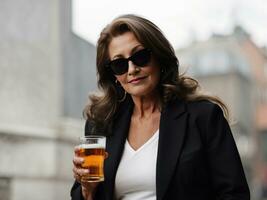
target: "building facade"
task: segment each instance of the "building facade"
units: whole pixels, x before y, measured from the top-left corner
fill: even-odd
[[[267,75],[266,71],[267,67],[267,57],[263,50],[255,45],[248,34],[240,26],[236,26],[232,34],[228,35],[214,35],[205,41],[194,42],[186,48],[177,50],[176,53],[180,61],[181,66],[180,71],[188,73],[199,81],[203,92],[217,96],[223,100],[229,108],[230,112],[230,116],[231,128],[237,144],[249,183],[252,193],[252,197],[255,199],[263,198],[262,191],[259,186],[264,188],[264,173],[266,170],[263,160],[267,158],[266,149],[263,144],[267,142],[267,137],[261,132],[265,132],[267,127],[267,112],[266,108],[267,102]],[[264,135],[265,139],[259,139]]]
[[[0,200],[45,200],[70,199],[69,192],[73,182],[72,169],[73,148],[77,144],[78,136],[83,135],[84,122],[82,112],[88,98],[88,92],[96,89],[95,52],[94,46],[72,33],[71,28],[71,0],[50,0],[46,1],[38,0],[0,0],[0,7],[0,111]]]

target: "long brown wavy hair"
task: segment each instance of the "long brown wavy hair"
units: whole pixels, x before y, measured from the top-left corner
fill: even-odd
[[[113,117],[120,106],[121,93],[121,89],[116,82],[116,79],[111,70],[105,66],[109,60],[108,47],[112,39],[117,36],[129,31],[133,33],[137,39],[145,48],[149,48],[152,52],[161,69],[161,75],[158,87],[163,108],[171,100],[177,98],[187,101],[191,101],[206,100],[211,101],[219,105],[222,109],[226,118],[228,119],[228,110],[226,106],[219,98],[201,93],[199,84],[195,79],[183,75],[179,75],[179,62],[175,54],[174,49],[158,27],[150,21],[142,17],[135,15],[129,14],[127,15],[123,15],[116,18],[102,30],[97,45],[97,56],[96,60],[98,80],[98,87],[102,93],[100,94],[94,94],[89,96],[90,102],[84,109],[84,113],[91,123],[93,123],[96,128],[102,129],[109,129],[108,127],[112,122]]]

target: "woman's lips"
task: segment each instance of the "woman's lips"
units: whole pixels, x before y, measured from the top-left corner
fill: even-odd
[[[146,76],[142,77],[141,77],[130,80],[128,83],[138,83],[142,80],[146,78]]]

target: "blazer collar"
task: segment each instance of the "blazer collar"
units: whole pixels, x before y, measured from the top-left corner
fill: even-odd
[[[115,117],[112,130],[114,130],[113,131],[112,135],[108,136],[107,140],[106,149],[107,153],[108,151],[108,157],[105,161],[104,166],[105,181],[104,182],[105,188],[106,200],[110,200],[113,199],[114,194],[115,178],[117,169],[123,152],[125,142],[128,134],[131,117],[133,106],[133,105],[132,101],[127,99],[126,101],[121,104],[119,109]]]
[[[170,183],[182,149],[186,132],[186,127],[188,115],[185,111],[186,111],[186,107],[184,101],[177,100],[168,104],[164,112],[162,112],[160,122],[160,130],[159,139],[157,160],[156,173],[156,188],[157,200],[162,200],[166,193]]]

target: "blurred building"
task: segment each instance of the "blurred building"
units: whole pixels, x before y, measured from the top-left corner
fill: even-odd
[[[267,183],[267,176],[265,164],[267,157],[267,64],[267,60],[266,51],[262,48],[257,47],[250,37],[248,33],[239,26],[236,26],[232,34],[228,35],[219,35],[215,34],[205,41],[194,42],[186,48],[177,50],[176,53],[180,61],[180,72],[185,72],[195,78],[199,81],[203,91],[207,91],[211,94],[220,97],[226,103],[230,110],[232,125],[231,127],[240,153],[248,180],[254,197],[258,199],[262,190],[258,188],[264,185],[264,175]]]
[[[0,117],[0,200],[45,200],[70,199],[69,192],[73,182],[72,169],[73,148],[77,141],[78,136],[83,135],[83,129],[84,123],[82,115],[83,108],[87,101],[88,92],[96,89],[95,54],[95,47],[72,33],[71,28],[71,0],[55,0],[51,1],[29,0],[0,0],[0,7]]]

